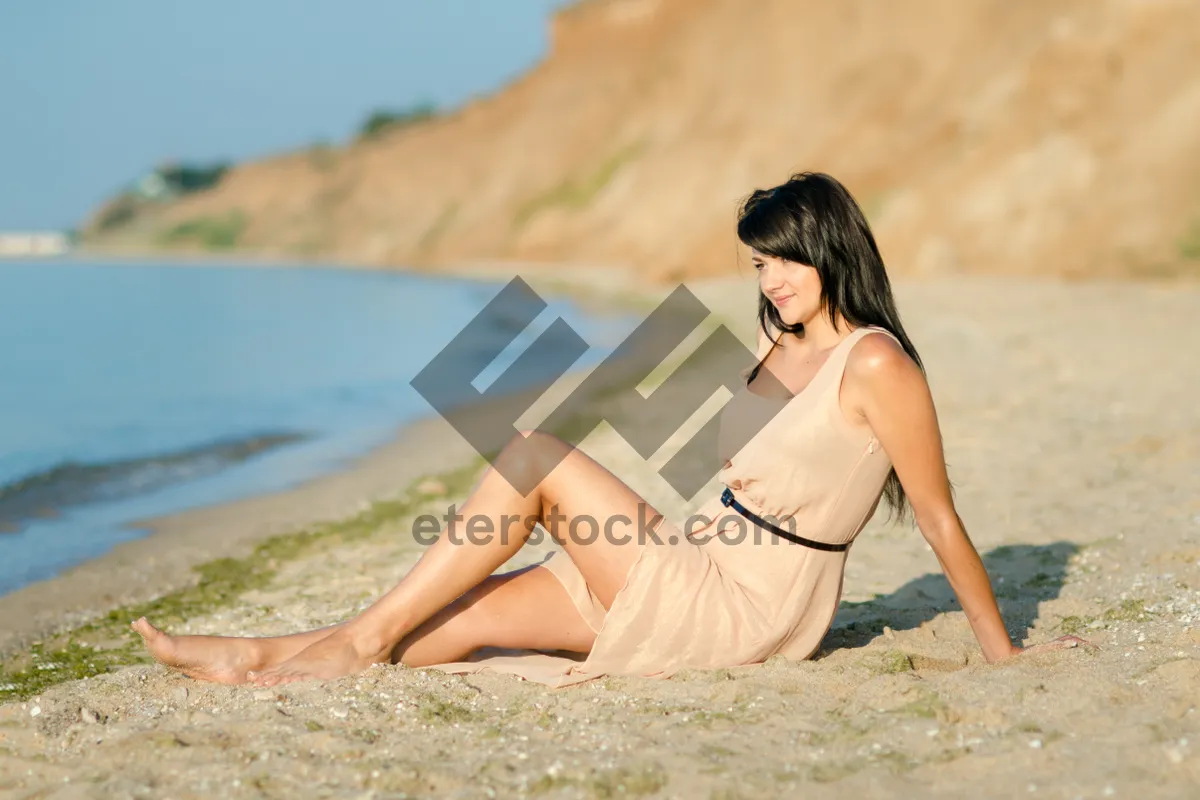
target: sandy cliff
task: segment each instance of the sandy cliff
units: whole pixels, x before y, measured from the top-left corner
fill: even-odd
[[[506,89],[439,118],[342,149],[298,152],[236,167],[214,190],[187,197],[93,241],[155,243],[182,224],[238,218],[237,246],[264,252],[386,264],[427,264],[504,259],[628,265],[662,279],[737,269],[733,223],[739,197],[801,169],[827,170],[847,183],[870,213],[890,268],[899,273],[992,272],[1078,274],[1200,274],[1200,4],[1192,0],[913,0],[901,4],[869,0],[589,0],[553,18],[551,51],[543,63]]]

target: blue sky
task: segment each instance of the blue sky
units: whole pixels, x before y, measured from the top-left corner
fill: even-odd
[[[201,162],[225,159],[240,160],[322,141],[344,142],[374,107],[402,108],[428,99],[440,106],[456,106],[476,94],[486,94],[534,65],[546,51],[549,12],[565,0],[343,0],[337,3],[299,3],[294,0],[209,0],[200,4],[154,0],[4,2],[0,12],[0,230],[72,227],[105,198],[157,163],[170,159]]]

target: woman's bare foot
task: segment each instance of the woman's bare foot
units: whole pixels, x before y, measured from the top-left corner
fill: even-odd
[[[239,684],[247,682],[247,671],[260,670],[267,666],[264,648],[253,639],[209,636],[170,636],[157,629],[143,617],[132,623],[132,628],[142,637],[147,648],[157,661],[196,679],[225,684]]]
[[[289,659],[269,669],[252,670],[246,678],[256,685],[267,687],[303,680],[329,680],[364,671],[376,663],[389,663],[393,646],[364,648],[356,639],[351,631],[343,629],[335,632],[306,648]]]

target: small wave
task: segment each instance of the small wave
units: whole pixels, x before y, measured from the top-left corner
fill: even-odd
[[[56,516],[66,507],[87,503],[119,500],[163,488],[172,484],[207,476],[266,451],[306,439],[307,435],[294,432],[260,434],[243,438],[220,441],[167,453],[99,463],[64,462],[49,469],[34,473],[0,486],[0,533],[17,532],[30,520]]]

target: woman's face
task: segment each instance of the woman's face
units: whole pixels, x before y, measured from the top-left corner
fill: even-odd
[[[788,325],[809,324],[821,312],[821,283],[816,269],[811,266],[763,254],[752,249],[752,261],[758,273],[760,290],[777,309],[782,320]]]

